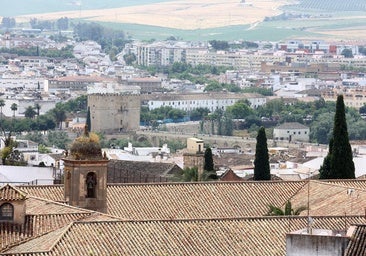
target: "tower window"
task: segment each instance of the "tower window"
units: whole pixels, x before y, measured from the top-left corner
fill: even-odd
[[[14,208],[12,204],[8,203],[5,203],[0,206],[0,220],[13,220],[14,212]]]
[[[96,196],[96,187],[97,183],[96,174],[93,172],[89,172],[86,177],[87,194],[86,197],[89,198],[95,198]]]

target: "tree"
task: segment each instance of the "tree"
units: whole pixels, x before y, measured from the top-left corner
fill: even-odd
[[[229,106],[227,108],[227,112],[228,112],[232,115],[234,119],[244,119],[248,116],[253,114],[253,110],[249,107],[248,103],[244,101],[239,101],[234,104],[235,105]]]
[[[202,174],[201,172],[200,174],[197,167],[194,167],[190,168],[188,167],[184,169],[182,175],[179,177],[177,178],[181,181],[188,182],[207,181],[218,179],[217,178],[216,172],[212,171],[207,171],[203,170]]]
[[[36,113],[36,112],[32,106],[28,106],[25,111],[24,114],[26,118],[34,119],[33,118],[35,117]]]
[[[204,170],[206,171],[210,171],[208,172],[214,171],[214,164],[213,159],[212,152],[211,148],[207,147],[209,148],[206,148],[204,155]]]
[[[19,106],[15,103],[14,102],[11,106],[11,110],[13,111],[13,117],[15,117],[15,112],[17,111],[18,107]]]
[[[0,99],[0,119],[2,119],[3,114],[2,110],[4,109],[1,109],[5,106],[5,102],[4,99]]]
[[[355,178],[355,169],[353,159],[352,149],[349,142],[345,112],[345,107],[342,94],[337,97],[336,107],[336,111],[334,120],[333,135],[333,143],[331,147],[330,158],[330,179],[351,179]]]
[[[1,26],[5,28],[11,28],[15,27],[16,23],[16,22],[15,18],[9,17],[3,17],[2,19]]]
[[[345,108],[342,94],[337,97],[336,107],[336,111],[334,119],[333,133],[329,143],[329,150],[327,156],[324,158],[323,163],[319,170],[320,174],[320,179],[351,179],[355,178],[355,169],[353,161],[353,156],[351,146],[350,146],[345,113]]]
[[[285,205],[285,207],[283,211],[281,208],[273,206],[274,205],[269,205],[269,209],[270,208],[267,214],[267,215],[272,216],[277,216],[294,215],[298,215],[303,211],[307,209],[307,207],[303,206],[298,207],[300,208],[294,209],[293,210],[292,205],[290,201],[287,201]]]
[[[57,103],[55,108],[53,110],[53,114],[58,125],[60,130],[62,129],[62,122],[66,120],[66,112],[64,108],[61,104]]]
[[[322,179],[330,179],[331,177],[331,166],[330,168],[331,162],[331,154],[328,153],[326,157],[324,158],[323,163],[321,166],[319,170],[320,175],[319,178]],[[333,144],[333,138],[331,138],[329,144],[329,152],[332,152]]]
[[[57,28],[60,30],[67,30],[69,25],[69,21],[67,17],[61,17],[63,18],[59,18],[56,22]]]
[[[41,107],[39,103],[36,103],[34,107],[35,108],[37,112],[36,113],[38,117],[40,115],[40,111]]]
[[[346,48],[342,50],[341,55],[342,55],[346,58],[353,58],[353,54],[351,49]]]
[[[133,53],[128,53],[130,54],[126,54],[123,56],[124,62],[125,60],[126,65],[132,65],[136,60],[136,55]]]
[[[255,160],[254,161],[254,180],[269,180],[271,179],[270,172],[269,157],[268,153],[267,140],[266,136],[265,129],[264,127],[260,127],[257,137]]]
[[[91,130],[91,122],[90,111],[90,107],[88,107],[87,115],[86,120],[86,125],[88,129],[88,132],[92,131]]]
[[[12,154],[13,150],[17,145],[16,140],[15,142],[11,136],[11,132],[10,131],[6,137],[6,134],[4,130],[3,129],[4,139],[2,139],[4,144],[4,148],[2,149],[1,149],[0,153],[3,166],[4,165],[6,165],[6,159]]]

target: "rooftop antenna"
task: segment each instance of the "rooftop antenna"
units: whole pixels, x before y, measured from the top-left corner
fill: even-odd
[[[312,229],[311,227],[313,223],[313,219],[310,216],[310,180],[310,176],[312,173],[309,168],[308,172],[308,176],[307,191],[307,223],[307,233],[310,234],[312,233]]]

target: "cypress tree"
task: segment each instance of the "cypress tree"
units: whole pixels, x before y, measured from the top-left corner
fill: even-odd
[[[266,136],[265,129],[264,127],[260,127],[257,136],[256,150],[254,164],[254,180],[269,180],[271,179],[270,172],[269,157],[268,153],[267,140]]]
[[[214,170],[214,166],[212,152],[211,148],[208,147],[205,151],[204,156],[204,170],[210,172]]]
[[[86,121],[86,125],[89,133],[91,130],[91,122],[90,111],[90,107],[88,107]]]
[[[331,148],[330,165],[330,179],[351,179],[355,178],[355,169],[353,159],[352,149],[349,142],[346,119],[345,114],[345,108],[343,99],[343,95],[339,95],[337,98],[335,118],[334,117],[333,138],[333,144]]]
[[[331,138],[329,144],[329,151],[327,155],[324,159],[323,161],[323,165],[321,166],[319,170],[320,176],[319,178],[322,179],[330,179],[331,177],[331,166],[330,168],[331,160],[331,154],[333,146],[333,138]]]

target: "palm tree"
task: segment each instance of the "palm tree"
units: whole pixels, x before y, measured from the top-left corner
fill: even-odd
[[[18,107],[19,106],[15,103],[14,102],[11,106],[11,110],[13,111],[13,117],[15,117],[15,111],[17,111]]]
[[[63,108],[62,106],[58,106],[56,103],[56,108],[53,109],[53,114],[55,118],[58,125],[59,125],[59,129],[62,129],[62,122],[66,120],[66,112]]]
[[[267,214],[267,215],[272,216],[276,216],[295,215],[300,215],[301,212],[307,209],[307,207],[303,206],[298,207],[300,208],[294,209],[293,210],[292,205],[290,201],[287,201],[285,205],[285,207],[283,211],[281,208],[273,206],[274,205],[269,205],[269,209],[270,208]]]
[[[0,119],[2,119],[3,114],[2,109],[5,105],[5,103],[4,99],[0,99],[0,114],[1,118]]]
[[[40,104],[36,103],[34,107],[37,111],[37,116],[39,116],[41,107]]]
[[[28,106],[25,112],[24,113],[25,117],[28,118],[33,119],[35,117],[36,113],[33,107],[32,106]]]

